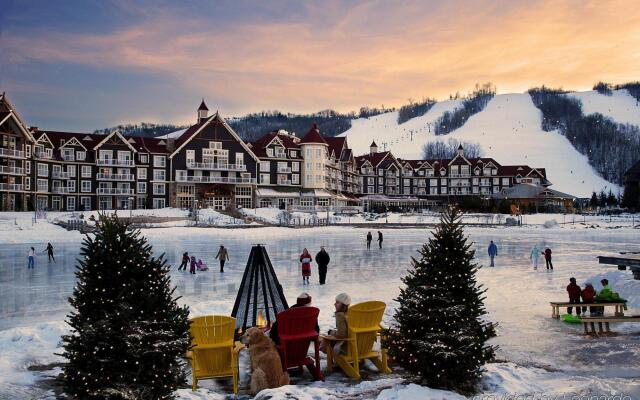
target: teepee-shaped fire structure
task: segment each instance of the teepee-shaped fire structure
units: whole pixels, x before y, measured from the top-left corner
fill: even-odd
[[[278,280],[265,248],[261,245],[254,245],[251,250],[247,264],[237,296],[233,307],[232,316],[236,318],[236,331],[240,333],[251,327],[260,327],[271,326],[276,320],[276,314],[289,308]]]

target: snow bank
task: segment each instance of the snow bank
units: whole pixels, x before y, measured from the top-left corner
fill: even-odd
[[[401,385],[397,385],[390,389],[386,389],[381,392],[375,400],[421,400],[425,399],[436,400],[465,400],[466,397],[449,391],[445,391],[417,385],[415,384],[411,384],[407,386]]]
[[[580,284],[582,286],[589,281],[598,292],[603,288],[600,282],[603,279],[607,279],[611,288],[614,292],[618,292],[620,296],[628,301],[627,306],[630,308],[640,308],[640,280],[635,280],[630,270],[622,271],[615,269],[603,273],[592,276]],[[617,267],[611,266],[612,269]]]

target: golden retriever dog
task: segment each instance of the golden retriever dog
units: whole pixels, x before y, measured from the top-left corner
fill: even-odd
[[[243,342],[247,345],[250,355],[252,372],[250,386],[251,393],[255,395],[263,389],[271,388],[275,388],[289,384],[289,374],[283,371],[280,356],[272,340],[266,336],[260,329],[254,327],[248,329],[244,335]]]

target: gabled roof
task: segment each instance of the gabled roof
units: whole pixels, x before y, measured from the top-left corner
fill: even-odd
[[[50,139],[47,134],[43,132],[38,138],[37,137],[36,143],[45,142],[45,141],[49,143],[52,147],[55,147],[53,143]]]
[[[67,146],[76,145],[82,147],[86,152],[87,150],[87,148],[76,138],[78,137],[71,137],[70,139],[66,139],[64,144],[59,147],[62,148]]]
[[[116,130],[105,136],[105,138],[99,143],[95,146],[94,145],[93,150],[96,150],[107,142],[111,137],[116,136],[121,139],[121,141],[129,147],[134,153],[138,151],[127,140],[118,130]]]
[[[372,141],[371,145],[369,146],[372,147],[378,147],[376,143],[374,142],[376,141]]]
[[[203,98],[200,107],[199,105],[198,111],[209,111],[209,110],[206,105],[204,101],[204,99]]]
[[[18,128],[25,136],[30,142],[35,142],[35,139],[31,133],[27,125],[23,121],[19,114],[13,107],[7,98],[4,92],[0,96],[0,112],[9,114],[3,114],[3,117],[0,118],[2,121],[0,124],[6,122],[9,118],[13,119],[14,123],[18,126]]]
[[[267,157],[266,148],[270,146],[274,140],[278,140],[286,149],[292,149],[299,150],[299,146],[292,137],[284,133],[281,133],[277,131],[267,133],[260,138],[250,143],[251,145],[251,149],[256,156],[264,158]],[[299,152],[297,157],[292,157],[295,159],[301,158],[301,154]]]
[[[494,195],[494,197],[499,198],[521,199],[542,198],[573,199],[577,198],[575,196],[554,190],[544,186],[526,183],[521,183],[508,188],[504,188],[501,192]]]
[[[324,137],[325,141],[329,146],[329,152],[331,155],[332,151],[336,158],[340,159],[341,155],[346,143],[346,137]]]
[[[312,128],[308,131],[308,133],[304,136],[300,142],[300,144],[312,144],[310,143],[328,145],[328,144],[324,137],[321,135],[319,130],[316,124],[313,124]]]
[[[379,152],[371,154],[367,154],[356,157],[356,160],[366,160],[370,162],[373,167],[377,167],[380,163],[390,155],[390,151],[386,151],[384,152]]]

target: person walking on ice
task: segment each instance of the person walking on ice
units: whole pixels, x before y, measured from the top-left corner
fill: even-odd
[[[35,251],[34,247],[30,247],[30,249],[28,253],[28,269],[34,268],[35,262]]]
[[[45,250],[47,253],[48,257],[48,261],[49,263],[53,260],[54,264],[56,262],[55,259],[53,252],[53,247],[49,241]]]
[[[316,254],[316,263],[318,264],[319,282],[320,285],[324,285],[326,280],[327,268],[330,261],[330,257],[323,246],[321,246],[321,250]]]
[[[378,236],[379,248],[382,249],[383,235],[381,231],[378,231]]]
[[[488,248],[488,253],[490,257],[490,265],[491,267],[495,267],[494,260],[498,253],[498,251],[497,247],[493,241],[490,241],[490,244]]]
[[[311,263],[313,260],[310,254],[306,248],[304,248],[302,253],[299,258],[301,264],[301,268],[303,280],[303,284],[309,284],[309,278],[311,274]]]
[[[544,255],[546,264],[546,269],[549,270],[553,271],[552,258],[552,253],[551,249],[547,247],[542,254]]]
[[[217,259],[219,259],[220,265],[220,273],[224,273],[224,265],[227,260],[229,260],[229,257],[227,249],[222,245],[220,245],[220,249],[215,257]]]
[[[372,238],[372,235],[370,231],[369,231],[366,237],[367,245],[367,250],[370,250]]]
[[[540,250],[537,245],[534,245],[532,249],[530,254],[530,258],[533,264],[533,269],[536,270],[538,269],[538,264],[540,255],[542,254]]]

